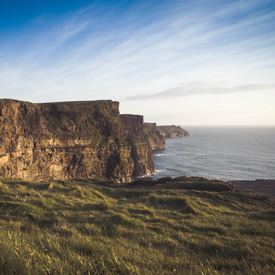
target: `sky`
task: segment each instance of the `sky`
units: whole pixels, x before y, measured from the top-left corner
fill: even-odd
[[[145,121],[159,124],[198,125],[275,125],[275,0],[241,0],[237,1],[219,0],[144,0],[134,1],[42,0],[0,0],[0,98],[9,98],[37,103],[44,102],[93,100],[109,99],[120,101],[120,113],[143,114]]]

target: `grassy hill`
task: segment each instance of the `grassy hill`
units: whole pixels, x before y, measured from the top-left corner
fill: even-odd
[[[63,181],[35,183],[16,180],[9,180],[2,178],[0,184],[0,274],[275,274],[275,201],[253,193],[231,191],[224,182],[210,181],[194,178],[183,178],[174,183],[162,182],[133,186],[111,187],[103,186],[95,182],[73,181]]]

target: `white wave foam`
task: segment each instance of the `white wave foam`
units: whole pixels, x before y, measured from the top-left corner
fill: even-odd
[[[153,155],[158,157],[159,156],[165,156],[170,154],[162,154],[158,153],[160,154],[155,154]]]
[[[154,176],[156,174],[167,172],[167,170],[155,170],[154,174],[153,172]]]
[[[136,178],[142,178],[153,177],[154,173],[148,173],[145,175],[139,176]]]

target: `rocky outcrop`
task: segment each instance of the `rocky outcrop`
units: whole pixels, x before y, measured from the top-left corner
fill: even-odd
[[[134,162],[134,169],[133,176],[138,176],[143,175],[154,172],[153,155],[151,144],[145,131],[144,130],[143,116],[139,115],[132,115],[126,114],[124,115],[120,115],[121,120],[124,126],[125,134],[127,141],[131,146],[131,156]]]
[[[190,136],[189,135],[189,133],[185,130],[180,127],[181,126],[172,125],[170,125],[165,126],[157,126],[158,130],[159,130],[160,134],[167,138],[178,137]]]
[[[153,150],[158,149],[164,149],[165,147],[165,137],[162,135],[161,135],[156,123],[144,123],[143,126],[144,131],[147,135],[149,140],[150,145]]]
[[[152,151],[148,140],[143,130],[143,117],[137,116],[119,117],[119,103],[111,101],[72,102],[37,104],[12,100],[0,100],[0,176],[38,181],[43,180],[76,178],[109,179],[119,182],[130,182],[132,176],[139,176],[153,171]]]

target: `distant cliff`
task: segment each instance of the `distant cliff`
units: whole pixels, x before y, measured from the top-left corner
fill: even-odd
[[[171,125],[168,125],[164,126],[157,126],[158,131],[159,129],[160,134],[167,138],[176,137],[190,136],[189,135],[189,133],[185,130],[180,127],[181,126]]]
[[[143,126],[144,131],[147,135],[148,136],[151,147],[153,150],[158,149],[164,149],[165,147],[165,137],[162,135],[161,134],[156,124],[157,123],[144,123]]]
[[[132,176],[139,176],[153,171],[152,151],[149,140],[143,129],[143,116],[119,116],[119,103],[111,101],[69,102],[40,104],[11,100],[0,100],[0,176],[33,180],[67,179],[76,178],[110,179],[119,182],[129,182]]]

